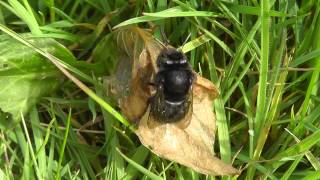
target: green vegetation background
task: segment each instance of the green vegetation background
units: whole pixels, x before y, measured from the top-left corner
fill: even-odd
[[[287,0],[231,0],[227,1],[213,0],[168,1],[164,0],[119,0],[115,1],[93,0],[1,0],[0,7],[0,110],[0,179],[169,179],[213,179],[217,178],[198,174],[190,169],[160,158],[150,152],[142,146],[118,111],[111,97],[106,97],[106,88],[103,84],[103,78],[113,71],[115,60],[114,48],[108,37],[113,27],[139,23],[141,27],[156,27],[154,35],[161,40],[160,26],[164,31],[171,45],[178,47],[187,42],[183,48],[195,70],[212,81],[219,87],[221,94],[213,105],[217,116],[217,138],[215,144],[215,152],[226,162],[231,163],[241,171],[241,176],[221,178],[229,179],[320,179],[320,132],[319,128],[320,102],[319,94],[320,48],[320,0],[303,1]],[[57,63],[87,85],[89,89],[79,82],[73,83],[70,76],[66,77],[51,63]]]

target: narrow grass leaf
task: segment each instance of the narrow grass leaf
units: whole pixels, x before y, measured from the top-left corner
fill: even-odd
[[[275,156],[275,158],[280,159],[292,156],[294,156],[305,153],[307,151],[316,144],[320,141],[320,130],[319,130],[307,137],[300,142],[290,147],[284,151],[279,153]],[[274,163],[273,162],[272,167],[275,169],[282,165],[285,162],[281,161],[278,161]]]
[[[7,177],[4,171],[0,169],[0,179],[9,179],[11,178]]]
[[[72,42],[79,42],[79,38],[78,37],[71,34],[65,33],[46,33],[39,35],[33,37],[42,37],[51,38],[65,40]]]
[[[54,10],[56,14],[62,17],[72,23],[75,23],[76,21],[63,11],[55,7],[52,7],[53,11]]]
[[[170,11],[164,10],[166,11],[163,11],[155,13],[143,13],[143,15],[153,17],[161,17],[165,18],[176,17],[218,17],[219,15],[219,14],[211,12],[203,11],[184,11]]]
[[[234,52],[222,41],[216,36],[209,31],[207,30],[203,27],[194,23],[192,23],[202,31],[209,37],[219,45],[226,53],[232,57],[234,56]]]
[[[143,13],[144,16],[133,18],[130,19],[123,22],[119,24],[112,28],[115,29],[124,26],[132,24],[135,24],[143,22],[155,21],[167,18],[178,17],[216,17],[220,16],[216,13],[204,11],[182,11],[180,7],[173,7],[159,12],[153,13]]]
[[[235,82],[234,83],[225,94],[223,98],[223,102],[226,103],[227,101],[238,86],[242,79],[247,73],[253,61],[256,57],[252,56],[254,57],[251,57],[250,61],[247,63],[243,69],[243,70],[238,77],[237,77]]]
[[[55,120],[56,119],[52,119],[48,125],[47,128],[46,132],[45,137],[40,147],[37,149],[36,155],[37,157],[39,153],[44,152],[45,152],[45,148],[49,140],[50,135],[51,133],[51,129],[53,124]],[[34,124],[35,123],[31,124],[34,125]],[[38,124],[41,122],[37,123]],[[38,126],[37,128],[39,128]]]
[[[129,158],[122,153],[118,148],[117,151],[129,164],[130,164],[145,175],[149,177],[150,179],[157,180],[161,180],[163,179],[159,176],[158,176],[147,169],[146,169],[142,166]]]
[[[216,115],[216,121],[217,125],[220,149],[221,158],[224,162],[229,163],[231,162],[231,149],[229,133],[225,110],[224,103],[221,97],[219,97],[213,101],[215,102],[213,103]],[[218,81],[218,77],[216,72],[215,69],[216,69],[213,56],[213,50],[208,44],[207,49],[208,53],[208,57],[210,72],[211,81],[216,82]]]
[[[27,24],[33,34],[38,35],[42,34],[42,33],[38,24],[34,16],[27,11],[19,1],[15,0],[8,0],[8,1],[14,10],[17,15]]]
[[[316,171],[312,173],[310,173],[303,178],[302,180],[311,180],[320,179],[320,171]]]
[[[118,28],[120,27],[143,22],[155,21],[167,18],[168,17],[163,17],[147,16],[140,16],[142,17],[138,17],[132,18],[128,20],[124,21],[117,25],[112,28],[114,29]],[[173,7],[175,8],[170,8],[163,11],[160,12],[162,13],[168,13],[177,12],[181,12],[181,9],[178,7]],[[153,14],[152,12],[151,14]]]
[[[270,26],[269,22],[270,20],[269,13],[270,9],[269,4],[269,0],[262,0],[261,3],[261,56],[260,58],[261,60],[259,78],[258,90],[257,105],[254,134],[255,134],[257,147],[255,150],[253,159],[258,160],[261,154],[264,142],[264,140],[260,141],[260,147],[258,143],[260,137],[264,138],[268,135],[268,128],[263,129],[266,131],[262,132],[261,130],[265,123],[266,113],[267,108],[266,105],[266,95],[268,75],[269,57],[269,45],[270,41],[269,38],[270,30]],[[248,177],[253,178],[255,170],[255,167],[252,166],[248,171]]]
[[[33,135],[34,137],[36,152],[35,151],[35,156],[38,161],[39,167],[39,172],[42,178],[48,178],[47,175],[47,168],[46,170],[47,164],[46,153],[45,149],[44,145],[45,146],[43,137],[42,132],[35,124],[40,124],[39,116],[37,110],[35,106],[31,109],[30,113],[30,117],[32,128]]]
[[[226,77],[226,81],[223,82],[221,86],[222,86],[221,89],[223,90],[232,83],[236,75],[235,75],[248,50],[250,50],[250,45],[254,40],[256,33],[260,27],[261,25],[261,20],[259,17],[258,20],[257,20],[248,34],[245,38],[240,44],[234,56],[234,59],[231,65],[228,66]]]
[[[318,159],[309,151],[308,150],[305,154],[305,155],[314,168],[316,170],[320,170],[320,163]],[[287,133],[288,131],[290,135],[292,135],[297,143],[301,142],[301,140],[292,133],[287,129],[286,128]]]
[[[290,166],[282,176],[280,180],[286,180],[290,179],[290,177],[296,168],[299,163],[300,163],[303,156],[302,155],[297,157],[296,158]]]
[[[250,102],[247,94],[244,87],[242,82],[240,82],[239,85],[239,89],[240,89],[242,93],[244,98],[244,102],[247,113],[246,112],[248,119],[248,126],[249,144],[249,157],[251,158],[253,157],[254,149],[254,117],[252,108],[253,106]]]
[[[0,1],[0,5],[1,5],[12,13],[16,15],[17,17],[18,15],[15,11],[15,9],[10,6],[10,5],[3,1]]]
[[[231,149],[229,133],[228,127],[225,110],[224,107],[224,103],[222,99],[223,98],[219,98],[214,101],[215,112],[216,114],[216,118],[218,133],[220,148],[221,159],[225,162],[228,163],[232,162],[231,161]]]
[[[137,163],[138,164],[143,164],[143,163],[146,159],[149,154],[149,150],[147,149],[142,145],[140,145],[136,150],[136,151],[132,157],[131,160]],[[123,177],[123,180],[127,180],[134,179],[138,174],[138,169],[134,166],[131,164],[129,164],[126,169],[125,171],[126,173],[125,177]]]
[[[259,163],[252,160],[253,159],[241,153],[239,153],[237,157],[237,159],[241,160],[242,161],[247,163],[248,165],[255,166],[259,172],[260,172],[269,178],[273,180],[277,180],[278,178],[272,173],[270,169],[267,168],[269,167],[264,166]]]
[[[60,179],[61,173],[61,165],[64,157],[65,151],[65,149],[69,133],[71,118],[72,112],[71,114],[71,110],[70,108],[68,116],[66,120],[67,120],[66,130],[64,136],[63,141],[60,147],[59,154],[59,158],[58,165],[57,169],[56,180]]]
[[[208,42],[212,39],[210,38],[206,35],[203,35],[183,45],[182,50],[182,52],[186,53],[206,43],[207,42]]]
[[[256,122],[255,134],[260,134],[260,130],[264,123],[265,118],[266,102],[267,77],[268,73],[269,59],[269,41],[270,43],[269,36],[270,32],[269,31],[270,26],[269,23],[269,10],[270,12],[269,5],[269,0],[265,0],[261,1],[261,15],[262,19],[261,28],[261,61],[259,77],[259,82],[257,102],[257,113],[255,122]]]
[[[23,125],[24,130],[28,146],[29,147],[32,160],[34,169],[35,169],[36,173],[38,179],[42,179],[43,177],[41,176],[39,168],[35,155],[32,145],[31,140],[29,136],[28,130],[25,122],[24,117],[21,111],[22,126]]]
[[[261,13],[260,7],[247,6],[245,5],[231,4],[233,5],[228,6],[231,10],[238,13],[254,15],[260,16],[260,11]],[[287,14],[282,12],[271,10],[270,10],[270,16],[279,17],[287,16],[285,15]]]
[[[291,67],[297,67],[302,64],[311,60],[315,60],[313,59],[320,56],[320,49],[316,49],[316,50],[310,52],[306,54],[300,56],[294,59],[293,60],[290,64]]]

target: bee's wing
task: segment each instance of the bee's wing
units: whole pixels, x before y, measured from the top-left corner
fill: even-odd
[[[119,105],[124,115],[131,121],[138,121],[145,112],[148,105],[148,100],[154,92],[154,88],[150,86],[150,81],[151,83],[157,71],[156,64],[157,57],[163,47],[149,32],[136,26],[131,26],[119,29],[115,32],[115,36],[118,48],[124,58],[119,62],[114,83],[115,88],[114,89],[118,97]]]
[[[159,54],[164,47],[159,41],[155,39],[149,31],[140,28],[136,26],[127,26],[129,27],[120,28],[116,33],[116,41],[119,46],[119,48],[127,54],[133,62],[133,69],[132,67],[133,73],[132,71],[133,76],[138,73],[148,65],[151,64],[153,70],[157,72],[156,60]],[[142,53],[147,53],[147,58],[141,57]]]

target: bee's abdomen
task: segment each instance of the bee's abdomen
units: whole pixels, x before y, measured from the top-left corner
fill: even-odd
[[[172,122],[176,122],[184,118],[186,115],[189,109],[190,104],[189,104],[186,99],[180,102],[171,102],[166,100],[162,102],[155,102],[151,103],[151,112],[153,116],[157,119],[162,122],[168,123]]]

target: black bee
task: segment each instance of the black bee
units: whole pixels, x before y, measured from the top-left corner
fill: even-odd
[[[150,113],[154,120],[159,122],[155,124],[170,123],[175,123],[181,121],[182,119],[186,119],[187,114],[192,115],[192,84],[195,77],[185,55],[180,51],[176,49],[172,48],[164,48],[159,55],[157,59],[157,65],[158,71],[155,76],[154,84],[156,88],[156,92],[154,96],[150,99]]]

